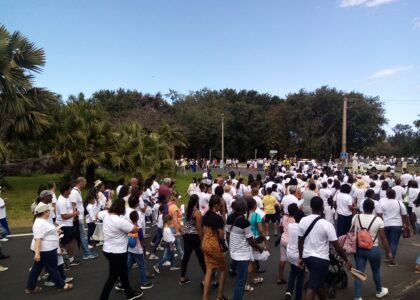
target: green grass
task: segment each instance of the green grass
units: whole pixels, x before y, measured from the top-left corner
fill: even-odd
[[[35,199],[38,187],[42,184],[46,185],[50,181],[54,181],[58,182],[62,177],[62,174],[51,174],[41,175],[38,174],[30,176],[10,176],[5,178],[12,188],[2,193],[1,197],[6,200],[7,217],[10,227],[15,228],[31,227],[33,218],[30,207],[34,200]],[[187,204],[188,200],[188,196],[186,193],[188,187],[191,182],[193,177],[198,177],[202,175],[198,171],[196,174],[188,173],[185,176],[179,172],[175,177],[175,190],[182,196],[180,204]],[[101,168],[98,175],[109,180],[118,181],[119,176]]]
[[[46,175],[22,176],[14,176],[6,177],[7,182],[10,184],[11,188],[2,193],[1,197],[6,200],[7,219],[10,227],[14,228],[23,227],[30,227],[32,223],[33,217],[30,207],[36,197],[38,187],[42,184],[46,185],[50,181],[58,181],[62,174],[48,174]]]

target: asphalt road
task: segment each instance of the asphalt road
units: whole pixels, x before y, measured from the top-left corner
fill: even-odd
[[[25,299],[47,299],[51,296],[55,299],[81,299],[85,300],[98,299],[104,282],[107,276],[107,262],[99,248],[100,257],[96,260],[84,261],[78,266],[67,272],[67,276],[74,277],[75,289],[69,292],[57,292],[54,287],[44,287],[40,294],[25,295],[24,291],[28,273],[28,269],[32,263],[32,255],[29,249],[31,237],[13,237],[3,245],[4,252],[12,256],[8,260],[0,260],[0,264],[9,267],[8,271],[0,272],[0,295],[2,300]],[[397,258],[398,266],[392,268],[382,265],[382,277],[383,285],[389,288],[390,292],[386,299],[419,299],[420,285],[420,275],[414,273],[413,271],[416,254],[420,249],[420,238],[416,237],[401,241]],[[169,268],[163,267],[160,274],[152,280],[154,287],[144,293],[143,299],[200,299],[201,295],[200,281],[202,280],[202,275],[195,256],[192,255],[187,274],[191,281],[190,285],[178,286],[180,271],[169,271]],[[275,248],[272,238],[270,242],[271,254],[269,261],[261,264],[266,271],[263,275],[265,282],[256,287],[252,293],[246,293],[244,299],[283,299],[286,286],[280,286],[276,284],[279,255],[279,248]],[[369,268],[366,272],[369,277],[363,288],[363,299],[374,299],[374,286]],[[349,285],[346,289],[337,291],[336,299],[353,299],[353,280],[349,279]],[[228,278],[225,293],[228,297],[232,297],[235,282],[235,278]],[[138,288],[138,270],[134,269],[130,275],[130,279],[133,287]],[[124,293],[113,291],[109,299],[125,299]],[[147,261],[147,270],[152,271],[152,262]],[[216,290],[211,290],[211,298],[216,299]]]

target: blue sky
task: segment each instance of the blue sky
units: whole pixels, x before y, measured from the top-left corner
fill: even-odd
[[[387,132],[397,123],[412,123],[420,113],[420,0],[302,0],[298,1],[274,0],[214,0],[210,1],[186,0],[147,1],[137,0],[77,0],[67,1],[45,0],[30,1],[16,0],[0,0],[0,22],[11,31],[18,30],[46,51],[47,63],[42,74],[37,76],[37,85],[45,87],[64,96],[83,92],[88,95],[100,89],[116,89],[120,87],[150,93],[167,92],[170,88],[184,93],[206,87],[213,89],[231,88],[240,89],[254,89],[283,97],[302,88],[310,90],[326,85],[347,91],[356,90],[372,96],[379,96],[384,101],[388,120]]]

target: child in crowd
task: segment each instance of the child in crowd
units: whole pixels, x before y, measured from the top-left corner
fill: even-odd
[[[140,288],[143,290],[149,289],[153,287],[153,284],[147,282],[147,275],[144,254],[145,250],[143,229],[140,226],[137,233],[129,233],[128,236],[129,241],[128,244],[128,262],[127,260],[128,269],[129,274],[134,263],[138,263],[137,264],[139,268],[140,282]],[[139,219],[138,211],[134,210],[129,215],[132,224],[137,226]]]
[[[156,260],[160,259],[156,256],[156,252],[158,249],[159,245],[160,245],[163,234],[163,224],[164,206],[160,205],[158,209],[157,220],[157,230],[154,237],[152,243],[151,241],[152,248],[152,252],[150,256],[149,257],[150,260]]]
[[[96,227],[96,216],[98,211],[97,208],[97,200],[94,193],[89,193],[86,198],[87,205],[86,208],[87,213],[86,217],[86,221],[88,229],[88,240],[89,246],[93,247],[96,243],[91,239]]]
[[[165,247],[163,256],[159,263],[153,266],[154,269],[156,273],[160,274],[160,270],[159,268],[167,261],[169,261],[171,265],[170,269],[171,271],[175,270],[179,270],[179,267],[178,267],[174,265],[175,243],[175,238],[171,230],[173,220],[171,215],[166,215],[163,219],[164,226],[163,231],[163,240],[165,243]]]

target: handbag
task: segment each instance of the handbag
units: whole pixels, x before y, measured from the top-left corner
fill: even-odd
[[[355,231],[349,231],[348,233],[337,238],[340,245],[344,250],[347,254],[355,254],[356,252],[356,235]]]
[[[404,204],[408,204],[409,202],[409,188],[408,186],[406,194],[404,195],[403,202]]]
[[[401,204],[398,202],[400,210],[400,213],[402,221],[402,237],[405,238],[410,238],[410,233],[411,235],[409,227],[404,224],[403,216],[402,213]]]
[[[100,242],[104,241],[103,228],[103,223],[96,223],[96,226],[93,234],[92,237],[93,240],[100,241]]]

